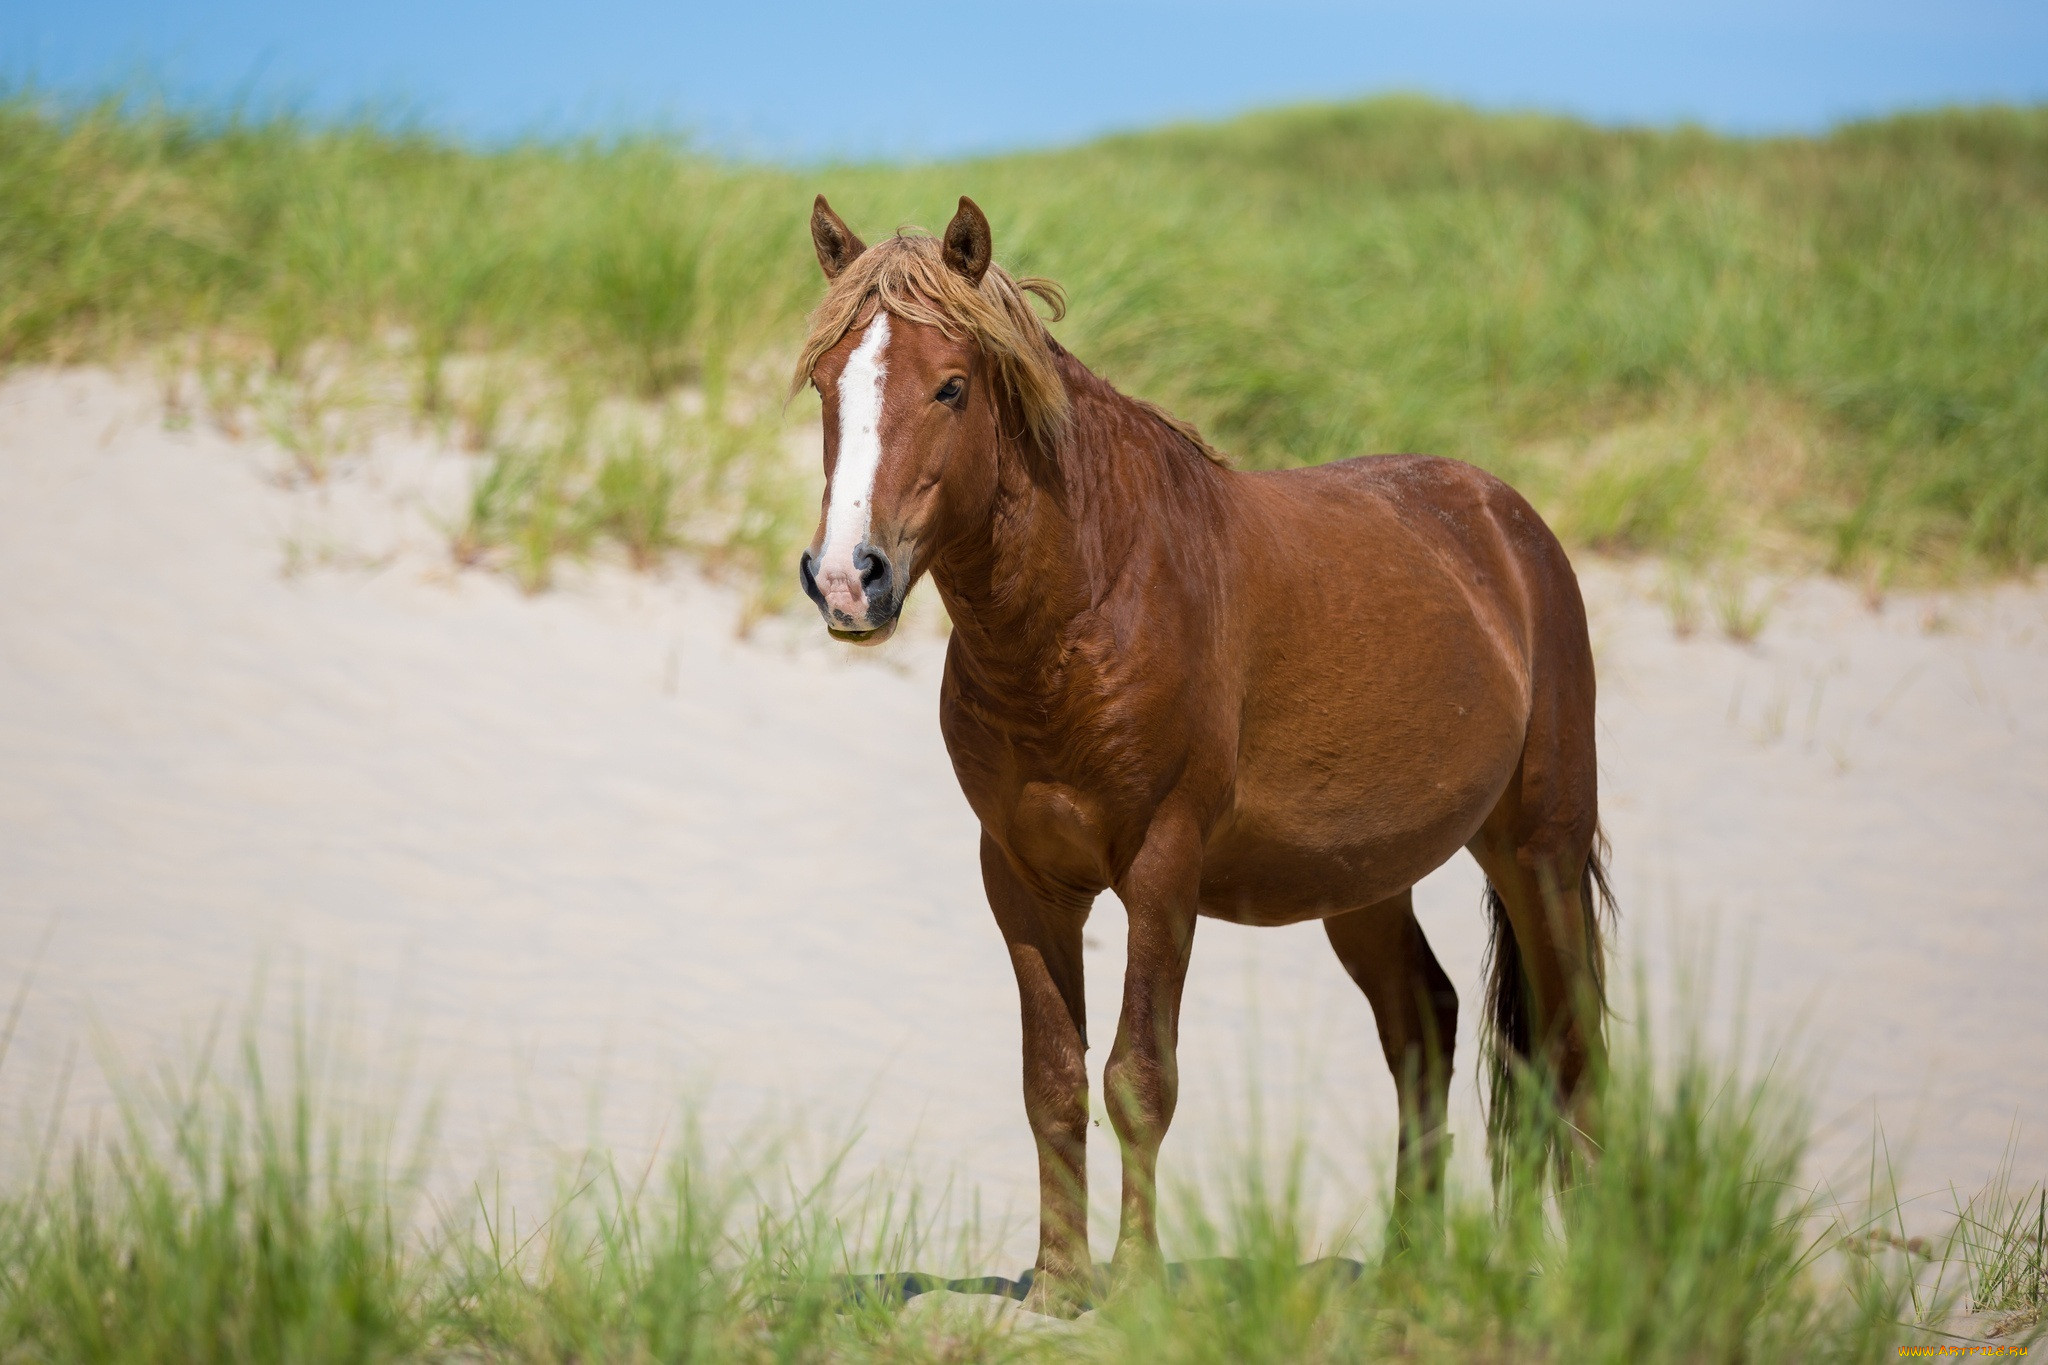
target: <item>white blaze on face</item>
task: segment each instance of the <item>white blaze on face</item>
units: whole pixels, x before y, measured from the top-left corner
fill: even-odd
[[[881,423],[889,325],[887,312],[877,311],[838,379],[839,425],[837,454],[817,575],[820,590],[833,607],[859,620],[866,614],[866,599],[854,555],[868,533],[874,487],[881,458]]]

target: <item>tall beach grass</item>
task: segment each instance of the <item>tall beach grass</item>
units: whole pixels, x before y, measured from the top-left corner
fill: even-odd
[[[1882,576],[2026,570],[2048,558],[2048,108],[1950,110],[1846,125],[1820,138],[1728,139],[1695,130],[1619,130],[1401,98],[1309,107],[1103,139],[1068,149],[928,165],[749,166],[651,138],[469,150],[414,132],[47,106],[19,96],[0,106],[0,364],[156,355],[171,408],[238,425],[269,401],[286,431],[318,427],[338,369],[373,369],[383,403],[483,452],[479,507],[457,542],[543,586],[553,556],[615,541],[644,562],[679,544],[776,566],[811,514],[791,449],[776,387],[818,283],[804,228],[810,194],[822,190],[870,238],[907,221],[940,226],[963,191],[991,212],[1001,260],[1064,282],[1074,305],[1061,339],[1116,382],[1195,421],[1243,466],[1273,467],[1388,449],[1470,458],[1518,482],[1576,543],[1705,561],[1756,554]]]
[[[1166,1278],[1105,1287],[1077,1323],[1025,1319],[1003,1302],[936,1292],[910,1301],[876,1291],[911,1270],[1015,1276],[1020,1267],[991,1263],[976,1222],[899,1171],[853,1179],[829,1157],[792,1163],[772,1140],[718,1154],[690,1127],[653,1160],[624,1166],[594,1149],[563,1170],[559,1195],[539,1208],[508,1207],[489,1177],[453,1199],[426,1189],[426,1140],[333,1088],[331,1054],[301,1030],[280,1050],[252,1031],[235,1055],[123,1085],[118,1117],[0,1177],[0,1361],[571,1361],[1274,1361],[1875,1362],[1962,1336],[1961,1311],[2000,1314],[1998,1345],[2019,1348],[2041,1335],[2041,1190],[2004,1179],[1960,1207],[1948,1234],[1907,1238],[1888,1203],[1845,1205],[1803,1186],[1806,1120],[1796,1092],[1723,1066],[1688,1036],[1660,1049],[1637,1027],[1602,1084],[1603,1158],[1556,1191],[1513,1179],[1502,1197],[1453,1181],[1440,1223],[1409,1220],[1407,1239],[1387,1239],[1371,1209],[1333,1230],[1312,1217],[1301,1150],[1246,1147],[1222,1180],[1180,1189],[1169,1204]],[[1524,1163],[1545,1162],[1544,1114],[1534,1101]]]

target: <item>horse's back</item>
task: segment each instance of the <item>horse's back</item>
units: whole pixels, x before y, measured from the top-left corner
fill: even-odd
[[[1317,507],[1332,520],[1360,519],[1380,530],[1389,518],[1418,541],[1465,560],[1473,570],[1487,571],[1496,556],[1509,555],[1526,571],[1563,569],[1568,575],[1570,567],[1554,534],[1521,494],[1505,481],[1473,464],[1450,458],[1411,454],[1369,455],[1253,476],[1303,509]]]

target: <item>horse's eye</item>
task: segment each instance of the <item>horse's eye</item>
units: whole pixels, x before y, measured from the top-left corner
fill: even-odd
[[[947,380],[935,396],[936,401],[949,404],[957,402],[964,391],[964,383],[958,376]]]

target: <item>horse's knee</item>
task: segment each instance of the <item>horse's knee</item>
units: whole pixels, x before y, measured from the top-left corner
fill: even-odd
[[[1104,1068],[1104,1096],[1114,1130],[1127,1142],[1144,1142],[1157,1139],[1171,1119],[1177,1099],[1177,1066],[1171,1045],[1160,1042],[1126,1046],[1120,1041]]]
[[[1088,1080],[1084,1055],[1075,1050],[1069,1055],[1059,1052],[1035,1055],[1027,1048],[1024,1084],[1025,1109],[1032,1128],[1042,1139],[1065,1137],[1084,1142],[1088,1116]]]

